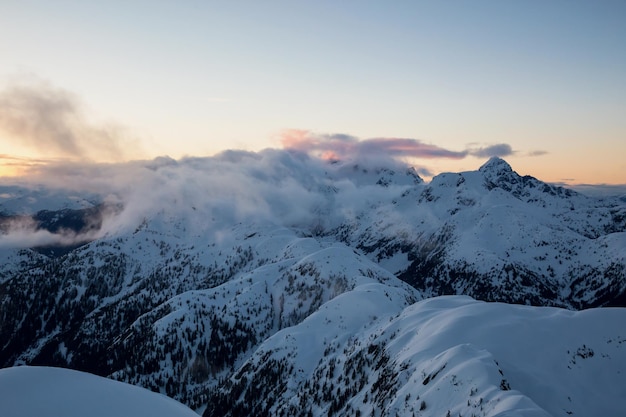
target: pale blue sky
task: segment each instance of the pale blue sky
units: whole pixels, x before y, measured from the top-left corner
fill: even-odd
[[[205,155],[229,148],[258,149],[281,146],[281,131],[298,128],[319,135],[342,133],[359,138],[411,138],[452,151],[509,143],[514,153],[504,156],[520,171],[554,181],[626,183],[626,5],[626,1],[403,1],[387,2],[349,1],[230,1],[111,1],[105,2],[8,0],[0,3],[0,80],[5,91],[16,85],[35,85],[69,93],[83,106],[84,122],[97,127],[113,123],[121,127],[132,151],[126,157]],[[43,143],[23,142],[16,134],[0,133],[0,142],[6,153],[58,158],[62,152]],[[415,163],[433,171],[475,169],[481,162],[470,156],[461,160],[417,158]]]

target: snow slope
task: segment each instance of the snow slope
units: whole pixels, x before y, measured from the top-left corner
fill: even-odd
[[[223,387],[213,392],[205,415],[288,415],[459,416],[558,416],[581,415],[623,416],[626,405],[626,387],[623,382],[626,371],[626,308],[588,310],[577,312],[555,308],[522,306],[480,302],[464,296],[437,297],[402,308],[402,297],[398,291],[367,285],[331,300],[300,324],[284,330],[269,338]]]
[[[163,395],[146,390],[142,388],[81,372],[59,368],[23,366],[10,368],[0,369],[0,414],[4,417],[82,417],[86,416],[97,417],[170,417],[177,416],[197,417],[197,414],[185,406]]]

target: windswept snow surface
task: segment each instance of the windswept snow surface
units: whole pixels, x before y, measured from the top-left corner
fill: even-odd
[[[5,417],[174,417],[197,417],[197,414],[185,406],[166,396],[135,386],[86,373],[60,368],[23,366],[0,369],[0,416]]]
[[[330,300],[301,324],[283,330],[268,339],[231,379],[229,389],[214,393],[205,416],[267,415],[460,416],[623,416],[626,409],[626,386],[623,382],[626,374],[626,308],[595,309],[576,312],[552,307],[536,307],[480,302],[465,296],[444,296],[418,302],[403,309],[403,290],[368,284]]]
[[[624,415],[626,408],[626,386],[622,383],[626,370],[626,309],[595,309],[576,312],[556,308],[524,306],[479,302],[466,297],[454,296],[429,299],[409,307],[383,331],[387,334],[397,332],[398,336],[388,342],[388,354],[401,363],[414,364],[414,376],[426,374],[422,381],[425,398],[441,409],[450,406],[450,399],[457,399],[456,407],[452,411],[466,415],[470,407],[463,403],[472,386],[484,400],[484,415],[495,416],[507,410],[517,411],[519,415],[527,415],[520,407],[521,403],[530,410],[533,402],[551,415],[616,416]]]

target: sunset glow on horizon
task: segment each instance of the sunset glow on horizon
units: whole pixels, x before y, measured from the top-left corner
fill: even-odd
[[[65,1],[10,2],[0,5],[0,69],[0,177],[26,177],[33,166],[58,163],[114,163],[168,156],[178,159],[188,156],[210,156],[231,148],[257,152],[265,148],[286,148],[332,160],[366,155],[404,160],[425,175],[476,169],[491,156],[501,156],[519,173],[562,184],[626,184],[626,23],[626,3],[618,1],[477,2],[304,2],[234,2],[227,4],[193,1],[179,3],[134,1],[91,4]]]

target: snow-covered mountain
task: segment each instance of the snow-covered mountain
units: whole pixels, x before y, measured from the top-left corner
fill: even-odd
[[[623,392],[611,385],[625,366],[619,322],[626,318],[622,308],[574,312],[565,310],[626,305],[626,203],[619,199],[592,198],[515,173],[504,160],[493,158],[476,171],[442,174],[425,184],[412,168],[391,160],[328,162],[297,153],[269,150],[258,153],[228,152],[212,158],[168,159],[99,168],[96,179],[83,174],[59,180],[76,188],[64,193],[35,187],[37,205],[45,195],[55,196],[46,212],[0,201],[0,349],[0,366],[42,365],[72,368],[112,378],[164,393],[207,415],[304,415],[370,415],[496,415],[510,411],[514,415],[558,415],[569,412],[587,415],[589,400],[607,415],[616,415]],[[477,300],[544,306],[540,308],[476,302],[468,297],[436,297],[444,295],[465,295]],[[604,394],[591,398],[581,387],[601,387]],[[555,391],[534,388],[535,384],[563,386]],[[582,370],[569,372],[570,359]]]
[[[592,199],[567,189],[552,186],[530,177],[521,177],[503,160],[494,157],[476,172],[438,175],[426,186],[409,189],[392,202],[394,206],[382,206],[373,211],[369,222],[362,222],[356,227],[349,225],[339,232],[345,241],[363,250],[379,262],[405,254],[408,266],[394,271],[402,279],[429,295],[450,294],[467,294],[479,299],[538,305],[552,305],[570,308],[585,308],[603,305],[625,305],[624,285],[626,246],[624,204],[617,200],[602,200]],[[403,220],[397,222],[398,212]]]
[[[45,416],[82,417],[86,416],[99,417],[118,417],[125,416],[142,417],[170,417],[174,416],[187,417],[198,416],[193,411],[181,404],[165,396],[134,386],[89,374],[71,370],[57,368],[20,366],[0,370],[0,407],[3,417],[38,417]]]
[[[403,308],[404,296],[369,283],[335,298],[298,325],[284,329],[265,341],[228,381],[212,392],[204,416],[279,415],[446,416],[555,416],[584,415],[621,416],[626,408],[626,387],[623,382],[626,365],[626,339],[623,326],[626,313],[623,309],[594,309],[576,312],[555,308],[479,302],[465,296],[445,296],[428,299]]]

